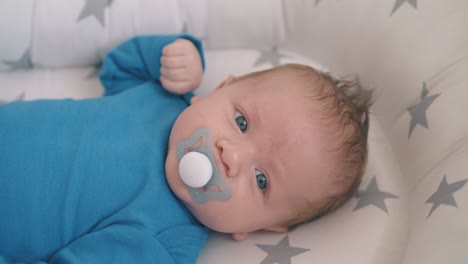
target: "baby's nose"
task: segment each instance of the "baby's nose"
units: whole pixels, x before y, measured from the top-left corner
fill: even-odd
[[[227,176],[232,177],[237,175],[239,171],[240,167],[239,153],[238,152],[235,146],[231,143],[225,140],[219,140],[216,144],[216,148],[219,154],[221,164],[217,164],[220,166],[223,166],[226,172]]]

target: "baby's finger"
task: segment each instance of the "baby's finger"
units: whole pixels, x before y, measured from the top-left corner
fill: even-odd
[[[177,40],[168,45],[165,46],[162,51],[162,54],[166,56],[176,56],[185,55],[187,52],[187,48],[188,44],[185,42],[189,42],[188,40],[182,39],[177,39]]]
[[[163,67],[162,66],[160,70],[161,72],[161,76],[173,81],[189,81],[189,76],[188,69],[186,68],[176,68],[170,69]]]
[[[161,64],[163,67],[172,69],[175,68],[182,68],[186,67],[186,61],[185,63],[186,58],[183,56],[162,56],[160,60]]]
[[[167,90],[173,93],[178,94],[182,94],[188,92],[188,89],[189,83],[184,81],[173,81],[161,76],[160,79],[162,86]]]

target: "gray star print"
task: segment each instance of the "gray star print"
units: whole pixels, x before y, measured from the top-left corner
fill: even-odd
[[[11,101],[22,101],[24,98],[24,92],[22,93],[13,100]],[[0,98],[0,104],[8,103],[9,102],[5,100],[1,100]]]
[[[261,51],[261,53],[259,57],[255,63],[254,66],[257,66],[265,63],[269,63],[274,66],[276,66],[280,65],[280,61],[282,57],[287,57],[286,55],[281,53],[276,46],[272,46],[274,47],[270,50],[266,51]]]
[[[287,234],[284,238],[275,245],[267,245],[257,244],[257,246],[268,254],[265,258],[260,264],[275,264],[273,263],[282,264],[291,264],[291,259],[292,257],[300,254],[310,250],[310,249],[301,248],[295,247],[291,247],[289,244],[289,239]]]
[[[320,2],[322,0],[315,0],[315,5],[317,6]]]
[[[369,205],[373,205],[379,208],[388,214],[388,211],[385,203],[385,199],[394,199],[399,197],[387,192],[383,192],[379,190],[377,183],[376,177],[373,177],[366,190],[362,191],[358,191],[356,197],[358,202],[353,211],[355,211],[361,208],[365,207]]]
[[[426,87],[426,83],[424,81],[421,96],[421,101],[418,103],[406,109],[410,112],[411,117],[410,126],[408,137],[409,139],[416,125],[419,124],[426,128],[430,128],[428,126],[427,116],[426,118],[426,112],[429,107],[440,94],[430,95],[432,96],[427,96],[429,92],[428,91]]]
[[[406,2],[407,2],[413,6],[415,8],[417,8],[417,0],[396,0],[396,2],[392,11],[391,14],[392,16],[400,7],[400,6]]]
[[[189,33],[188,26],[187,22],[184,22],[182,28],[181,32],[187,34]]]
[[[27,69],[32,67],[31,57],[30,56],[30,52],[28,48],[19,59],[15,61],[10,61],[4,60],[4,63],[9,66],[11,70],[23,69]]]
[[[95,16],[102,26],[104,26],[104,12],[105,8],[111,5],[113,0],[84,0],[86,1],[86,3],[82,10],[80,15],[77,20],[78,22],[88,17],[89,16]]]
[[[442,204],[449,205],[457,207],[457,204],[454,198],[453,194],[464,186],[468,179],[462,180],[449,184],[447,182],[445,174],[436,192],[430,196],[426,203],[431,203],[433,204],[427,218],[429,218],[434,211]]]

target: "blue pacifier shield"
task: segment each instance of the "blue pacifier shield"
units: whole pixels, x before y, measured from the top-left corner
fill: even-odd
[[[202,127],[194,131],[190,138],[180,141],[177,145],[176,150],[179,161],[179,173],[183,182],[188,186],[191,195],[194,200],[200,203],[203,203],[208,200],[221,200],[221,201],[230,199],[232,193],[231,189],[222,176],[217,166],[213,156],[213,150],[211,136],[209,129],[205,127]]]

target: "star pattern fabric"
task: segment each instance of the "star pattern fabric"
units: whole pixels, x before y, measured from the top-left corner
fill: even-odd
[[[28,48],[18,60],[11,61],[5,60],[4,59],[4,64],[8,65],[10,69],[10,70],[27,69],[31,68],[32,67],[32,63],[29,49]]]
[[[280,65],[281,58],[286,57],[288,57],[286,55],[282,53],[278,50],[277,46],[273,46],[271,50],[264,51],[260,51],[261,54],[255,63],[254,66],[263,65],[261,64],[269,63],[273,66],[277,66]]]
[[[445,174],[437,189],[435,193],[431,195],[425,203],[432,203],[432,206],[428,215],[427,220],[437,208],[441,205],[449,205],[454,207],[458,207],[456,201],[453,195],[464,186],[468,179],[461,180],[450,184],[447,183],[446,175]]]
[[[289,238],[287,234],[283,239],[282,239],[275,245],[271,245],[257,244],[256,246],[258,247],[268,254],[259,264],[291,264],[291,258],[295,256],[303,253],[310,250],[310,249],[295,247],[291,247],[289,243]]]
[[[405,2],[406,2],[410,4],[415,8],[417,8],[417,0],[396,0],[395,4],[391,13],[392,16]]]
[[[86,2],[77,20],[78,22],[88,17],[89,16],[95,16],[95,17],[100,23],[104,28],[105,24],[104,19],[104,14],[105,8],[111,5],[113,1],[114,0],[85,0]]]
[[[363,208],[370,205],[373,205],[379,208],[388,214],[387,205],[386,207],[385,199],[399,199],[399,197],[387,192],[382,192],[379,188],[377,182],[376,177],[373,177],[366,190],[358,191],[356,197],[358,202],[353,211]]]
[[[410,127],[409,129],[408,140],[417,124],[419,124],[425,128],[429,128],[426,113],[427,110],[434,101],[436,98],[440,96],[440,94],[436,94],[434,95],[428,96],[429,91],[427,90],[425,81],[424,83],[423,81],[423,86],[421,94],[421,101],[418,103],[408,108],[407,109],[411,116]]]
[[[22,93],[13,100],[12,99],[12,103],[14,101],[22,101],[24,98],[24,92]],[[8,101],[0,99],[0,104],[8,103]]]
[[[188,31],[188,26],[187,22],[184,22],[182,26],[182,30],[181,28],[182,33],[189,34],[190,34],[189,29]]]

